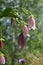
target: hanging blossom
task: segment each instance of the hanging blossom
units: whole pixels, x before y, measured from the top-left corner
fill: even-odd
[[[25,44],[25,38],[23,34],[24,33],[21,33],[18,38],[18,47],[20,48],[24,48]]]
[[[3,54],[1,52],[0,57],[0,64],[5,64],[5,58]]]
[[[20,60],[19,58],[19,63],[22,63],[22,65],[24,64],[25,60],[26,59],[21,58]]]
[[[0,40],[0,48],[3,48],[3,40]]]
[[[14,25],[14,20],[15,19],[11,18],[11,22],[12,28]]]
[[[26,25],[22,25],[22,29],[23,33],[28,34],[28,27]]]
[[[28,21],[28,25],[29,31],[31,29],[35,30],[36,29],[36,25],[35,20],[33,17],[34,16],[30,16],[29,20]]]
[[[22,31],[25,37],[28,36],[30,37],[28,27],[26,25],[22,25]]]

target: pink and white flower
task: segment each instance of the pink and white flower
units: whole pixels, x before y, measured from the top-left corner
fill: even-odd
[[[22,25],[22,31],[25,38],[27,36],[30,37],[29,31],[27,26],[26,25]]]
[[[23,33],[28,34],[28,27],[26,25],[22,25],[22,29]]]
[[[0,64],[5,64],[5,57],[4,56],[0,56]]]
[[[35,20],[31,15],[28,21],[28,25],[29,31],[31,29],[35,30],[36,29],[36,25]]]

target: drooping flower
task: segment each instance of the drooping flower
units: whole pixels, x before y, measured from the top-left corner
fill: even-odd
[[[25,38],[23,34],[24,33],[21,33],[18,38],[18,47],[20,48],[24,48],[25,44]]]
[[[26,59],[21,58],[20,60],[19,58],[19,63],[22,63],[22,65],[24,64],[25,60]]]
[[[28,25],[29,31],[31,29],[35,30],[36,29],[36,25],[35,20],[33,17],[34,16],[30,16],[29,20],[28,21]]]
[[[22,31],[24,36],[26,37],[26,36],[30,37],[29,31],[27,26],[26,25],[22,25]]]
[[[3,54],[0,54],[0,64],[5,64],[5,58]]]
[[[22,25],[22,29],[23,33],[28,34],[28,27],[26,25]]]
[[[5,64],[5,60],[4,56],[0,56],[0,64]]]
[[[3,42],[4,41],[0,40],[0,48],[3,48]]]
[[[14,20],[15,19],[11,18],[11,22],[12,28],[14,25]]]

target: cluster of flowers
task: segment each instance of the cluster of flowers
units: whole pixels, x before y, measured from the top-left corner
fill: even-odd
[[[33,16],[30,16],[29,20],[28,21],[27,25],[23,24],[22,25],[21,30],[22,28],[22,31],[19,36],[18,39],[18,47],[20,48],[24,48],[25,44],[25,38],[26,36],[30,37],[29,30],[32,30],[30,29],[35,30],[36,29],[36,25],[35,20]],[[12,17],[11,20],[11,25],[14,26],[14,21]]]
[[[33,29],[32,30],[35,30],[36,29],[36,23],[35,23],[35,20],[33,16],[30,16],[29,20],[28,21],[27,25],[25,25],[23,24],[21,28],[22,29],[22,33],[20,33],[19,37],[18,37],[18,47],[20,47],[20,48],[24,48],[25,45],[25,38],[27,36],[30,37],[29,30]],[[27,26],[28,25],[28,26]]]
[[[30,16],[29,20],[28,21],[27,25],[23,24],[22,25],[21,27],[22,31],[18,37],[18,47],[20,48],[24,48],[25,46],[25,38],[26,36],[30,37],[29,30],[32,30],[30,29],[35,30],[36,29],[36,25],[35,20],[33,16]],[[18,60],[20,61],[18,62],[22,63],[22,65],[24,64],[25,60],[22,58]],[[14,22],[13,18],[11,18],[11,22],[12,28],[14,26]]]
[[[0,53],[0,64],[5,64],[5,58],[3,53],[1,51]],[[3,39],[0,39],[0,48],[3,49]]]
[[[33,29],[32,30],[35,30],[36,29],[36,23],[35,23],[35,20],[33,16],[30,16],[29,20],[28,21],[27,25],[23,24],[21,28],[22,29],[22,32],[20,34],[18,38],[18,46],[19,48],[24,48],[25,45],[25,38],[26,36],[31,36],[29,35],[29,30]],[[5,58],[2,53],[0,53],[0,64],[5,64]],[[3,40],[2,39],[0,40],[0,48],[2,48],[3,49]],[[14,26],[14,21],[13,18],[11,18],[11,25],[12,25],[12,28]],[[26,61],[24,59],[20,59],[19,62],[22,62],[22,64]],[[29,25],[27,26],[27,25]]]

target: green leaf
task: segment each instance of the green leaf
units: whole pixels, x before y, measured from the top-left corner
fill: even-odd
[[[20,20],[20,17],[18,15],[12,8],[8,7],[5,9],[4,10],[0,15],[0,18],[5,17],[10,17],[19,18]]]

